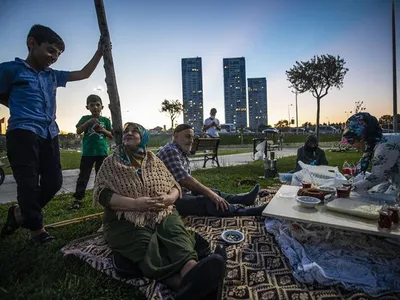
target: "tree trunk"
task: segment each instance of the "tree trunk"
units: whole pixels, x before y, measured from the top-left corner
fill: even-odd
[[[174,123],[174,118],[171,118],[171,130],[173,130],[174,126],[173,127]]]
[[[316,135],[318,142],[319,140],[319,132],[320,116],[320,99],[321,98],[317,97],[317,110],[316,127]]]
[[[105,80],[107,87],[107,92],[109,96],[109,108],[111,112],[112,123],[113,129],[113,134],[117,145],[120,145],[122,142],[122,121],[120,103],[114,67],[112,54],[111,47],[111,43],[105,11],[104,4],[103,0],[94,0],[97,15],[98,23],[101,35],[101,40],[103,47],[103,53],[104,67],[106,76]]]

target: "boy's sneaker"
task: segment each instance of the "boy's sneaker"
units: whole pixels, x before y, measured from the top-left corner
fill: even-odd
[[[69,210],[74,210],[79,209],[82,203],[82,201],[80,200],[75,200],[71,206],[70,205]]]
[[[2,228],[1,232],[1,236],[11,235],[13,233],[17,230],[20,226],[17,222],[14,214],[15,208],[19,205],[15,204],[8,209],[7,218],[5,223]]]
[[[36,236],[31,238],[30,241],[30,243],[38,246],[47,244],[53,241],[55,238],[46,231],[45,231],[43,232],[42,232]]]

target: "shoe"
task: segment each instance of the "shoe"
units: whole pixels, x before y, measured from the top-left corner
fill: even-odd
[[[205,258],[200,261],[183,277],[177,294],[174,300],[200,300],[216,290],[224,277],[226,268],[226,264],[224,260],[220,255],[216,254],[212,254]]]
[[[46,231],[42,232],[36,236],[30,239],[30,243],[38,246],[47,244],[53,241],[55,238]]]
[[[82,203],[82,201],[80,200],[75,200],[71,206],[70,205],[69,210],[74,210],[79,209]]]
[[[20,226],[16,220],[14,213],[16,207],[19,205],[15,204],[8,209],[7,218],[5,223],[1,231],[1,236],[11,235],[13,233],[17,230]]]

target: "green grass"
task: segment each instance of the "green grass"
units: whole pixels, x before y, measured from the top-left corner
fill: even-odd
[[[62,258],[60,249],[69,242],[75,239],[95,233],[101,224],[101,218],[97,218],[49,231],[57,238],[53,244],[43,247],[34,247],[26,244],[27,236],[26,231],[20,229],[11,237],[0,240],[0,268],[1,272],[0,281],[0,299],[122,299],[144,299],[138,290],[131,286],[113,280],[101,274],[74,257]],[[277,182],[273,180],[265,180],[258,177],[263,175],[263,161],[257,161],[246,165],[198,170],[193,172],[193,176],[208,186],[218,188],[226,192],[239,193],[248,191],[252,186],[236,186],[234,181],[238,179],[248,179],[258,181],[263,189]],[[71,194],[65,194],[57,196],[44,208],[44,216],[47,224],[91,214],[102,211],[100,207],[92,208],[91,201],[92,192],[90,190],[85,197],[83,207],[77,211],[66,210],[73,200]],[[341,166],[345,160],[350,161],[357,161],[359,153],[336,153],[326,152],[331,165]],[[278,167],[280,172],[285,172],[290,170],[294,167],[295,157],[286,157],[278,160]],[[1,226],[3,225],[9,203],[0,205]]]
[[[81,153],[76,151],[72,151],[62,150],[61,153],[61,162],[62,168],[63,170],[74,169],[78,169],[80,164],[81,154]],[[220,150],[218,153],[219,156],[251,152],[251,150],[247,149],[230,149],[228,150]],[[6,175],[8,175],[12,174],[12,172],[11,168],[4,168]],[[9,163],[7,159],[4,159],[3,162],[7,167]],[[0,153],[0,157],[4,156],[7,154],[3,153]],[[154,153],[157,150],[153,150]]]

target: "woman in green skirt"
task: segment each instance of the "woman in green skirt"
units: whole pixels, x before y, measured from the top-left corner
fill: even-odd
[[[97,175],[94,190],[94,203],[100,203],[104,208],[104,234],[106,239],[113,251],[117,252],[137,265],[145,277],[162,282],[177,292],[176,299],[202,299],[215,290],[223,278],[225,271],[225,263],[221,255],[213,254],[199,261],[194,247],[195,243],[194,235],[186,230],[180,216],[174,207],[174,203],[181,195],[181,188],[165,166],[151,151],[146,151],[146,147],[149,137],[148,131],[138,124],[134,123],[126,123],[124,127],[123,142],[104,162]]]

